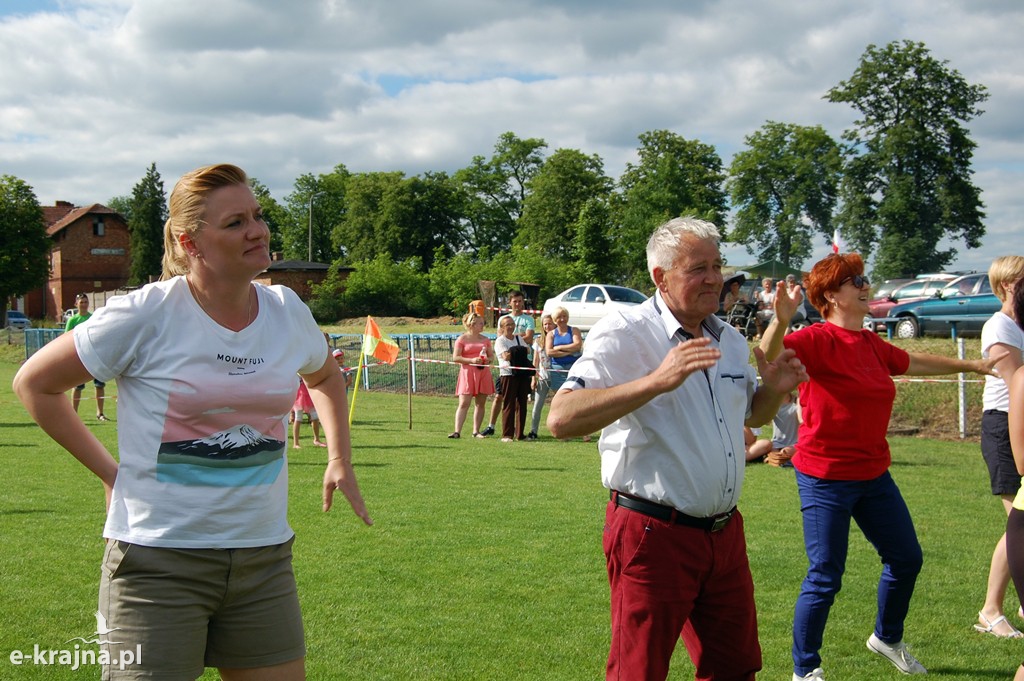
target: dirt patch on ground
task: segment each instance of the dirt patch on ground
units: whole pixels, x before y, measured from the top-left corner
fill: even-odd
[[[374,319],[380,327],[409,326],[431,326],[456,324],[460,321],[452,316],[443,316],[431,318],[400,317],[382,317],[374,316]],[[338,320],[336,324],[340,326],[356,326],[365,325],[366,321],[366,317],[356,317]]]

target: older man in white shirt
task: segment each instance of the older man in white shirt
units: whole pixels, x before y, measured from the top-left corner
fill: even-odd
[[[745,471],[743,425],[760,426],[773,417],[785,395],[807,376],[791,352],[770,363],[755,349],[763,384],[759,388],[744,337],[715,316],[723,283],[718,229],[711,223],[680,217],[657,227],[647,246],[648,267],[657,290],[653,298],[627,311],[607,316],[590,331],[583,353],[552,403],[547,425],[558,439],[601,430],[602,483],[612,492],[606,513],[604,545],[611,589],[612,641],[607,668],[607,679],[665,679],[677,638],[682,637],[696,668],[696,679],[752,680],[761,666],[751,575],[747,558],[742,518],[736,508]]]

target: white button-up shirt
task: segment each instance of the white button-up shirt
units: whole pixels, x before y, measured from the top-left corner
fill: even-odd
[[[756,370],[750,365],[748,344],[736,330],[713,315],[702,322],[702,332],[723,355],[715,367],[689,375],[677,389],[661,395],[603,429],[599,442],[602,464],[602,482],[606,487],[675,508],[691,516],[706,517],[729,511],[736,505],[742,486],[745,463],[743,429],[757,385]],[[685,340],[681,325],[667,307],[659,292],[653,298],[626,311],[605,316],[588,334],[581,358],[575,363],[563,389],[609,388],[646,376],[658,368],[671,348]]]

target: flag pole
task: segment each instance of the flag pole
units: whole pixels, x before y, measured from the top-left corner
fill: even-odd
[[[413,430],[413,415],[412,392],[412,365],[413,361],[411,355],[408,359],[407,368],[407,384],[408,406],[408,424],[409,430]]]
[[[348,419],[349,427],[351,428],[353,420],[355,403],[359,388],[361,384],[361,376],[365,362],[366,338],[366,331],[364,328],[364,333],[361,338],[360,345],[360,352],[359,361],[355,383],[351,402],[349,406],[349,412]],[[369,327],[369,322],[370,318],[368,315],[367,320],[367,330]]]
[[[349,405],[348,425],[351,428],[353,420],[354,410],[356,399],[361,383],[361,377],[363,366],[365,362],[365,355],[361,348],[359,359],[359,365],[357,368],[357,372],[353,390],[352,399]]]

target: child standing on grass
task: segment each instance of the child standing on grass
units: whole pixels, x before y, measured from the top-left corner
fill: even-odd
[[[320,422],[308,390],[304,382],[300,380],[294,404],[292,410],[292,424],[293,448],[300,448],[300,431],[304,412],[308,414],[314,437],[313,444],[319,447],[328,446],[320,438]]]
[[[499,323],[499,334],[495,341],[495,351],[499,359],[502,400],[502,442],[525,439],[525,427],[527,403],[533,371],[530,367],[529,356],[529,346],[520,336],[515,334],[516,325],[511,316],[502,317]]]
[[[474,312],[470,312],[463,317],[463,324],[467,331],[456,340],[453,351],[453,361],[460,365],[456,389],[456,394],[459,400],[455,419],[455,430],[449,435],[449,439],[459,439],[471,403],[474,402],[473,429],[473,437],[482,438],[481,427],[485,413],[487,396],[495,393],[490,366],[495,356],[490,339],[482,334],[485,322],[484,317]]]

